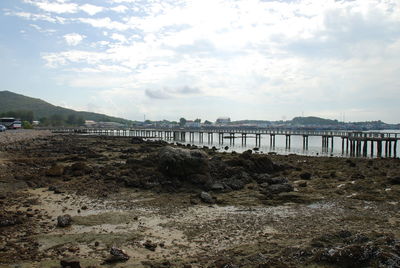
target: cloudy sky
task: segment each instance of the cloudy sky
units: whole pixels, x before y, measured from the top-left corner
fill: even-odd
[[[213,120],[220,116],[228,116],[235,120],[244,119],[260,119],[271,120],[290,119],[295,116],[316,116],[349,121],[382,119],[386,122],[400,123],[400,0],[263,0],[57,0],[0,0],[0,90],[8,90],[34,97],[41,98],[54,104],[79,110],[87,110],[137,120],[149,119],[153,120],[168,119],[176,120],[183,116],[189,119],[199,118]]]

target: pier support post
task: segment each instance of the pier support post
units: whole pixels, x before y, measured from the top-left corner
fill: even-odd
[[[375,141],[371,140],[371,144],[370,147],[371,145],[370,152],[372,158],[374,155],[374,142]]]
[[[363,156],[366,157],[367,155],[367,149],[368,141],[366,140],[364,140],[363,149]]]
[[[291,141],[291,136],[286,134],[285,136],[286,138],[286,149],[290,149]]]
[[[385,157],[388,157],[388,142],[386,139],[385,144]]]
[[[342,150],[342,156],[344,153],[344,137],[342,137],[342,148],[341,146]]]
[[[382,146],[383,148],[382,144],[382,141],[377,141],[377,155],[378,157],[382,157]]]
[[[303,135],[303,150],[308,150],[308,135]]]
[[[234,145],[235,141],[235,133],[229,133],[229,135],[230,145]]]

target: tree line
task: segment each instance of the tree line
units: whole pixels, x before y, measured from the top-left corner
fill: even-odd
[[[59,114],[54,114],[48,117],[43,117],[38,119],[40,126],[79,126],[84,125],[85,121],[82,116],[78,116],[74,114],[65,115]],[[35,118],[33,111],[23,110],[18,110],[16,111],[11,111],[0,113],[0,117],[11,117],[19,119],[23,122],[28,122],[26,123],[32,124]],[[27,124],[25,123],[25,125],[29,125]]]

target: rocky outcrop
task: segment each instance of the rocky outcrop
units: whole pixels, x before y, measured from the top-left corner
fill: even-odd
[[[176,177],[184,179],[188,176],[196,174],[202,174],[204,175],[209,173],[209,163],[207,154],[203,151],[199,150],[191,150],[172,147],[169,146],[162,148],[159,154],[159,170],[165,175],[169,177]]]

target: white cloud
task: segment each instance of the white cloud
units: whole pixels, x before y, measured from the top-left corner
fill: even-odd
[[[129,29],[129,26],[123,23],[116,21],[111,20],[109,17],[104,17],[106,18],[100,18],[96,19],[90,18],[80,18],[76,20],[79,21],[83,23],[86,23],[94,27],[99,28],[103,28],[111,30],[116,30],[123,31]]]
[[[110,9],[118,13],[125,13],[128,9],[129,8],[123,5],[119,5],[111,8]]]
[[[36,21],[47,21],[47,22],[63,24],[66,22],[66,19],[58,16],[52,16],[44,14],[38,14],[27,12],[18,12],[8,11],[4,13],[6,14],[4,15],[11,16],[15,16],[23,18],[27,20]]]
[[[70,33],[72,34],[67,34],[63,36],[67,44],[71,46],[76,46],[80,43],[81,43],[84,38],[86,38],[86,36],[75,33]]]
[[[105,9],[102,7],[89,4],[85,4],[81,6],[80,5],[79,9],[83,10],[83,11],[92,16],[98,13],[103,11]]]
[[[120,34],[114,33],[111,35],[111,39],[116,40],[122,43],[127,43],[127,40],[125,36]]]
[[[33,5],[37,6],[40,9],[44,11],[49,12],[60,14],[65,13],[76,13],[78,10],[78,5],[74,3],[69,3],[64,1],[50,2],[52,1],[42,0],[24,0],[24,2]]]

